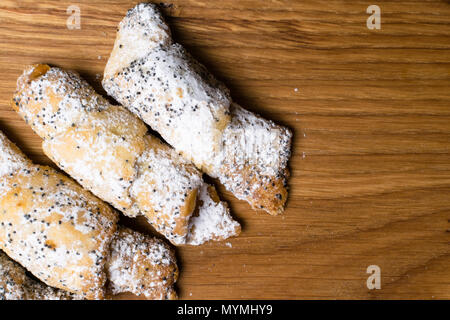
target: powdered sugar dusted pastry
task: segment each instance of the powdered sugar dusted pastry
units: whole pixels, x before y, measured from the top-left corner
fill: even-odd
[[[113,293],[130,292],[153,299],[170,299],[177,298],[173,286],[179,274],[173,250],[161,241],[117,225],[118,215],[110,207],[82,188],[71,179],[49,167],[34,165],[0,131],[0,247],[13,259],[18,262],[46,284],[79,294],[79,298],[102,299],[105,295],[105,283],[107,278]]]
[[[237,198],[248,201],[254,209],[262,209],[274,215],[282,212],[288,195],[287,186],[287,181],[289,174],[287,163],[290,156],[291,132],[287,129],[246,110],[232,102],[231,109],[231,121],[224,131],[222,137],[222,146],[221,150],[212,161],[210,168],[207,172],[212,176],[220,179],[227,189],[232,191]]]
[[[156,138],[148,134],[145,124],[126,109],[109,104],[107,100],[96,93],[78,74],[45,65],[35,65],[27,68],[18,80],[18,86],[13,102],[13,107],[31,126],[35,132],[43,138],[43,148],[45,153],[62,169],[71,175],[83,186],[130,217],[144,214],[153,226],[174,244],[200,244],[211,239],[222,240],[218,235],[234,236],[240,233],[240,226],[230,216],[226,203],[217,200],[214,207],[200,206],[198,193],[204,184],[200,172],[172,149]],[[196,207],[200,216],[214,216],[210,221],[216,223],[191,242],[190,230],[195,228],[191,220]],[[208,192],[202,197],[211,198]]]
[[[49,167],[32,164],[4,135],[0,134],[0,249],[48,285],[79,294],[88,299],[102,299],[104,295],[104,286],[106,279],[104,269],[107,253],[116,228],[117,214],[106,205],[73,181]]]
[[[33,279],[26,274],[26,270],[17,263],[12,260],[4,253],[0,251],[0,300],[68,300],[77,299],[77,296],[71,293],[65,291],[47,286],[43,283]]]
[[[228,108],[231,102],[228,89],[212,77],[205,68],[194,59],[179,45],[172,42],[169,29],[155,5],[151,4],[140,4],[128,12],[120,25],[114,47],[105,70],[103,85],[118,101],[146,121],[151,116],[151,125],[153,129],[164,134],[166,142],[177,141],[182,148],[176,147],[198,164],[210,157],[217,151],[223,130],[230,120]]]
[[[247,201],[256,209],[262,209],[272,214],[282,213],[287,197],[287,179],[289,175],[287,164],[290,153],[291,132],[285,128],[245,110],[231,101],[228,90],[219,82],[200,64],[191,57],[180,45],[173,42],[167,25],[155,5],[143,3],[129,10],[125,18],[120,22],[115,43],[104,73],[103,86],[109,94],[161,134],[163,138],[185,157],[194,162],[196,166],[208,174],[219,179],[236,197]]]
[[[144,295],[146,298],[155,300],[168,299],[176,299],[177,295],[173,287],[178,278],[178,270],[174,253],[164,242],[156,238],[143,235],[128,228],[120,227],[111,246],[110,256],[107,263],[107,272],[110,283],[110,288],[113,294],[124,292],[129,292],[139,295]]]

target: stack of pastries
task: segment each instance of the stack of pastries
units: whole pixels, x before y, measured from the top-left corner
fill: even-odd
[[[275,215],[282,213],[287,198],[288,160],[290,155],[291,131],[246,110],[232,101],[228,89],[172,39],[169,28],[155,4],[142,3],[131,9],[120,23],[114,47],[104,72],[103,87],[120,105],[112,105],[75,72],[40,64],[28,66],[18,80],[11,106],[42,139],[42,150],[66,175],[50,167],[34,164],[0,131],[0,250],[0,299],[105,299],[122,292],[130,292],[151,299],[176,299],[174,286],[179,274],[172,245],[200,245],[209,241],[219,241],[239,235],[242,227],[231,215],[227,203],[220,199],[214,187],[203,180],[203,172],[217,179],[239,199],[245,200],[254,208]],[[167,241],[137,232],[118,224],[119,211],[129,217],[143,216]],[[146,124],[161,135],[165,142],[150,133]],[[35,277],[30,279],[26,269]]]

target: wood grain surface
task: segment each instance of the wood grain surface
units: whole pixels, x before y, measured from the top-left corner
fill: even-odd
[[[255,1],[173,1],[162,6],[177,41],[181,43],[231,89],[233,98],[244,107],[294,129],[293,154],[291,161],[290,195],[285,215],[276,217],[252,211],[247,203],[237,200],[220,186],[221,196],[229,202],[234,215],[243,225],[242,236],[224,242],[177,249],[181,273],[177,291],[182,299],[408,299],[450,299],[450,3],[446,1]],[[135,1],[20,1],[0,0],[0,128],[36,162],[50,164],[41,151],[40,140],[9,106],[16,80],[26,64],[41,62],[77,70],[102,94],[101,76],[115,37],[116,26]],[[368,30],[366,7],[375,3],[381,8],[381,30]],[[81,30],[68,30],[66,8],[75,4],[81,9]],[[368,265],[378,265],[381,270],[381,289],[369,290],[366,285]],[[124,223],[133,225],[140,230],[152,230],[141,220],[124,219]]]

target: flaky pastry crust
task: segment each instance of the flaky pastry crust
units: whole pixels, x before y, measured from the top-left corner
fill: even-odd
[[[11,258],[19,263],[45,284],[76,294],[67,296],[52,289],[48,289],[18,276],[18,271],[13,275],[9,264],[7,269],[2,269],[0,260],[0,295],[7,299],[57,298],[92,299],[103,299],[113,293],[130,292],[152,299],[175,299],[176,295],[173,286],[179,276],[174,251],[162,241],[121,226],[117,226],[118,216],[113,209],[69,178],[50,167],[35,165],[0,131],[0,248]]]
[[[201,174],[192,164],[185,160],[171,148],[155,137],[148,134],[145,124],[125,108],[112,105],[105,99],[94,91],[92,87],[76,73],[41,64],[27,67],[18,81],[17,89],[12,103],[13,107],[43,140],[43,150],[59,167],[77,180],[80,184],[130,217],[144,215],[154,227],[175,245],[188,244],[199,244],[214,239],[221,239],[239,234],[241,226],[231,218],[226,202],[217,201],[213,210],[199,209],[199,215],[209,216],[214,215],[219,223],[208,229],[210,233],[197,234],[195,240],[189,233],[192,226],[191,219],[194,211],[198,205],[198,193],[204,184]]]
[[[273,215],[283,212],[287,196],[287,181],[289,174],[287,163],[290,156],[291,131],[244,109],[231,101],[228,89],[218,81],[180,45],[173,41],[169,29],[160,12],[154,4],[142,3],[129,10],[124,19],[120,22],[114,46],[104,72],[103,86],[109,94],[158,132],[167,142],[204,172],[220,180],[237,198],[248,201],[254,209],[262,209]]]

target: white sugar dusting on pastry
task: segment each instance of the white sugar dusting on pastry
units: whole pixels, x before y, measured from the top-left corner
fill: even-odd
[[[142,235],[127,228],[120,227],[111,245],[111,251],[106,268],[110,285],[110,289],[113,294],[124,292],[131,292],[137,295],[143,295],[148,298],[159,300],[164,299],[173,299],[177,296],[173,290],[172,286],[178,277],[178,270],[176,266],[175,256],[168,246],[161,240]]]
[[[36,65],[27,68],[18,81],[18,86],[13,103],[14,108],[44,140],[43,145],[44,152],[61,168],[77,180],[80,184],[130,217],[144,215],[155,228],[175,245],[186,244],[189,230],[189,222],[196,207],[196,196],[200,187],[205,184],[202,179],[201,174],[192,164],[185,160],[171,148],[148,134],[145,124],[130,112],[122,107],[112,105],[99,95],[77,73],[41,65]],[[203,237],[204,242],[214,239],[222,240],[212,233]],[[209,215],[210,207],[201,207],[198,215]],[[221,205],[222,215],[229,215],[227,205]],[[230,232],[230,236],[239,234]]]
[[[128,12],[120,24],[114,48],[105,70],[103,82],[106,91],[121,103],[143,119],[155,130],[161,133],[164,139],[174,146],[173,141],[177,141],[176,149],[201,168],[202,163],[212,156],[217,149],[223,128],[229,121],[228,109],[231,101],[228,89],[221,83],[212,77],[207,70],[187,53],[181,45],[172,42],[169,30],[157,8],[150,4],[139,4]]]
[[[15,172],[20,169],[22,169],[29,165],[29,162],[19,150],[14,150],[13,147],[8,147],[8,141],[6,137],[0,132],[0,177],[11,174]]]
[[[160,12],[154,4],[141,3],[129,11],[119,25],[115,44],[104,72],[103,86],[110,95],[160,133],[163,138],[186,158],[190,160],[199,168],[208,174],[219,179],[237,198],[247,200],[254,209],[262,209],[272,214],[282,213],[287,197],[287,179],[289,175],[287,164],[289,158],[292,133],[286,128],[264,119],[232,103],[228,89],[208,72],[205,67],[192,58],[179,44],[174,43]]]
[[[112,209],[67,177],[49,167],[35,165],[30,161],[0,131],[0,159],[4,162],[19,159],[26,162],[23,166],[0,177],[0,248],[10,257],[22,265],[34,275],[46,284],[78,294],[79,298],[96,299],[103,299],[106,293],[105,286],[107,275],[114,292],[132,292],[138,295],[144,294],[149,299],[172,299],[176,297],[173,286],[179,274],[173,250],[162,241],[119,226],[116,231],[118,216]],[[6,294],[0,285],[0,298],[3,293],[7,299]],[[124,278],[130,279],[130,282],[123,283]]]
[[[4,253],[0,251],[0,300],[64,300],[81,299],[81,297],[71,293],[45,285],[45,284],[29,277],[26,273],[26,269],[21,266],[12,260]]]
[[[105,274],[103,270],[107,251],[118,219],[117,214],[71,180],[49,167],[35,165],[28,161],[26,165],[6,175],[0,176],[0,248],[47,284],[82,295],[91,299],[104,297]],[[25,156],[1,133],[1,164]],[[16,157],[4,157],[5,154],[12,155],[16,153]]]
[[[204,184],[199,191],[199,200],[201,203],[200,209],[205,208],[205,214],[193,217],[190,223],[190,234],[187,243],[190,244],[195,245],[203,243],[212,237],[214,239],[226,239],[233,236],[235,234],[240,232],[240,226],[238,222],[234,221],[226,207],[225,202],[214,201],[209,192],[211,192],[210,186]]]

